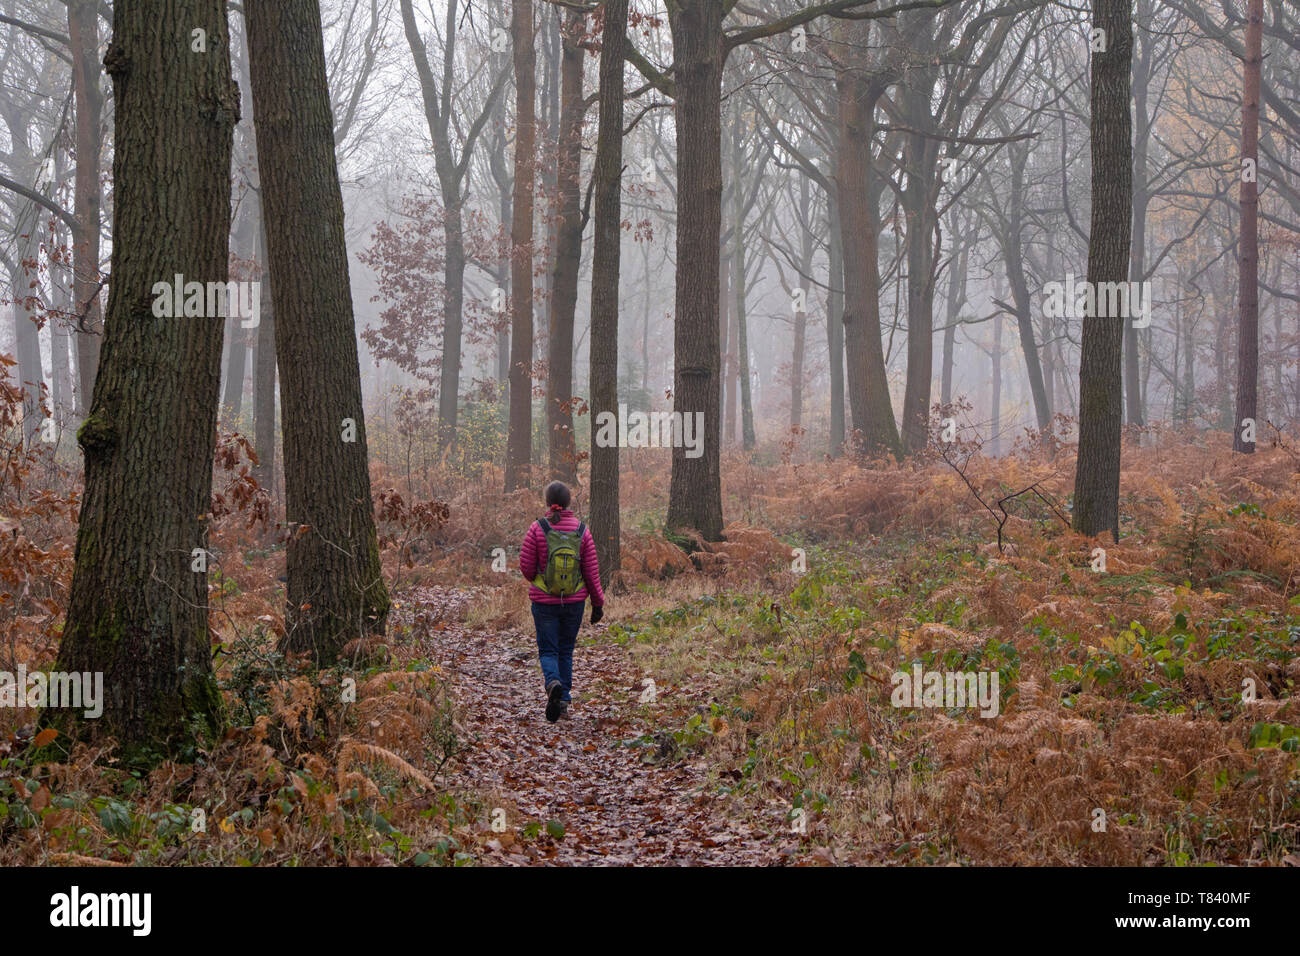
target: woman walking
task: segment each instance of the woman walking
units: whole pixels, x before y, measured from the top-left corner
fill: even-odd
[[[588,596],[592,603],[591,624],[597,623],[603,616],[604,593],[601,587],[596,548],[591,533],[569,508],[572,492],[563,482],[555,481],[546,487],[545,498],[548,514],[531,525],[522,543],[519,568],[524,578],[530,582],[529,592],[546,695],[546,720],[553,722],[566,717],[571,698],[573,654]]]

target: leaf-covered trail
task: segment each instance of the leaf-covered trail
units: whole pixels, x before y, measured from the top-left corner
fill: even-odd
[[[575,653],[573,700],[569,720],[547,723],[534,635],[530,632],[473,630],[454,622],[473,595],[465,591],[424,588],[418,594],[416,618],[423,618],[422,651],[439,664],[451,682],[459,721],[468,740],[448,772],[453,783],[490,796],[506,812],[507,834],[491,834],[483,861],[515,865],[561,864],[780,865],[789,851],[789,835],[770,832],[781,824],[778,813],[765,821],[734,820],[727,813],[727,797],[708,784],[705,761],[697,758],[651,763],[644,758],[648,748],[619,745],[656,730],[645,722],[646,705],[638,703],[642,683],[625,650],[585,623]],[[527,823],[557,820],[565,827],[562,839],[520,839],[520,831]]]

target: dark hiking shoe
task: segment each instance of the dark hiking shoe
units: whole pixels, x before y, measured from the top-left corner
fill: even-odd
[[[562,700],[558,717],[558,720],[571,720],[569,713],[570,702],[563,702]]]
[[[556,722],[559,718],[563,702],[562,698],[564,690],[562,683],[557,680],[553,680],[546,685],[547,697],[547,702],[545,714],[546,718],[549,722]]]

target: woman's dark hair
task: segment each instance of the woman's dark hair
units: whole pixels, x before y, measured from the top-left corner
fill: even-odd
[[[549,509],[556,506],[563,509],[568,509],[571,499],[571,492],[567,485],[560,481],[554,481],[547,486],[545,493],[545,502]]]

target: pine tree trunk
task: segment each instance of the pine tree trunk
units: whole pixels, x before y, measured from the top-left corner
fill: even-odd
[[[720,399],[719,317],[717,308],[720,282],[718,248],[721,231],[722,174],[721,163],[721,85],[725,55],[722,32],[723,0],[681,0],[669,10],[675,62],[678,208],[690,213],[679,218],[676,240],[676,265],[673,408],[683,416],[703,416],[704,430],[702,454],[689,458],[685,447],[673,448],[668,528],[693,528],[709,541],[721,540],[723,523],[720,472],[720,429],[716,414]]]
[[[1238,372],[1233,451],[1249,454],[1255,452],[1256,442],[1243,440],[1248,419],[1257,424],[1258,350],[1258,187],[1256,175],[1243,176],[1240,187],[1241,227],[1239,265],[1239,290],[1240,302],[1238,348]],[[1258,164],[1259,108],[1261,89],[1262,40],[1262,0],[1249,0],[1244,71],[1242,122],[1242,159]]]
[[[80,511],[75,564],[57,670],[103,672],[106,703],[94,731],[116,737],[128,762],[150,762],[161,754],[193,759],[201,736],[215,745],[224,722],[224,708],[211,668],[207,575],[192,564],[206,550],[223,331],[221,317],[157,318],[152,307],[154,284],[182,274],[187,282],[227,280],[232,144],[240,97],[231,77],[226,6],[217,0],[174,0],[169,13],[187,28],[181,43],[175,31],[159,30],[157,5],[141,0],[117,0],[114,6],[114,37],[104,60],[115,92],[113,274],[102,358],[89,415],[77,435],[85,457],[85,491]],[[84,732],[80,711],[45,711],[44,720],[69,734]],[[207,30],[208,53],[190,52],[189,28]]]
[[[505,489],[511,491],[527,486],[529,481],[532,439],[533,285],[533,235],[536,123],[536,54],[534,41],[532,0],[517,0],[512,5],[512,32],[516,81],[516,128],[514,193],[512,227],[512,317],[509,421]]]
[[[579,276],[582,254],[581,168],[584,109],[583,96],[583,61],[585,54],[578,41],[587,21],[583,14],[569,11],[562,42],[560,126],[557,139],[558,159],[558,216],[555,255],[549,310],[547,405],[549,468],[552,477],[573,485],[577,479],[576,445],[573,430],[573,347]]]
[[[1091,147],[1092,161],[1092,206],[1087,279],[1096,289],[1098,283],[1127,281],[1132,223],[1132,119],[1131,114],[1132,0],[1094,0],[1094,28],[1105,30],[1106,51],[1092,53],[1091,79],[1092,85]],[[1077,532],[1091,537],[1108,530],[1117,542],[1119,533],[1118,502],[1121,458],[1123,317],[1092,316],[1084,319],[1079,379],[1079,446],[1075,482],[1073,525]]]
[[[604,10],[599,87],[599,125],[594,177],[594,238],[591,303],[590,360],[590,413],[593,423],[601,413],[618,414],[617,382],[621,245],[621,194],[625,34],[629,0],[607,0]],[[621,537],[619,447],[600,447],[593,440],[591,454],[589,517],[604,586],[619,567]]]
[[[277,356],[282,385],[286,519],[294,533],[287,546],[288,604],[283,651],[310,653],[319,664],[333,663],[346,643],[384,630],[390,603],[380,567],[368,468],[366,433],[342,209],[318,0],[249,0],[247,7],[251,76],[274,313]]]

